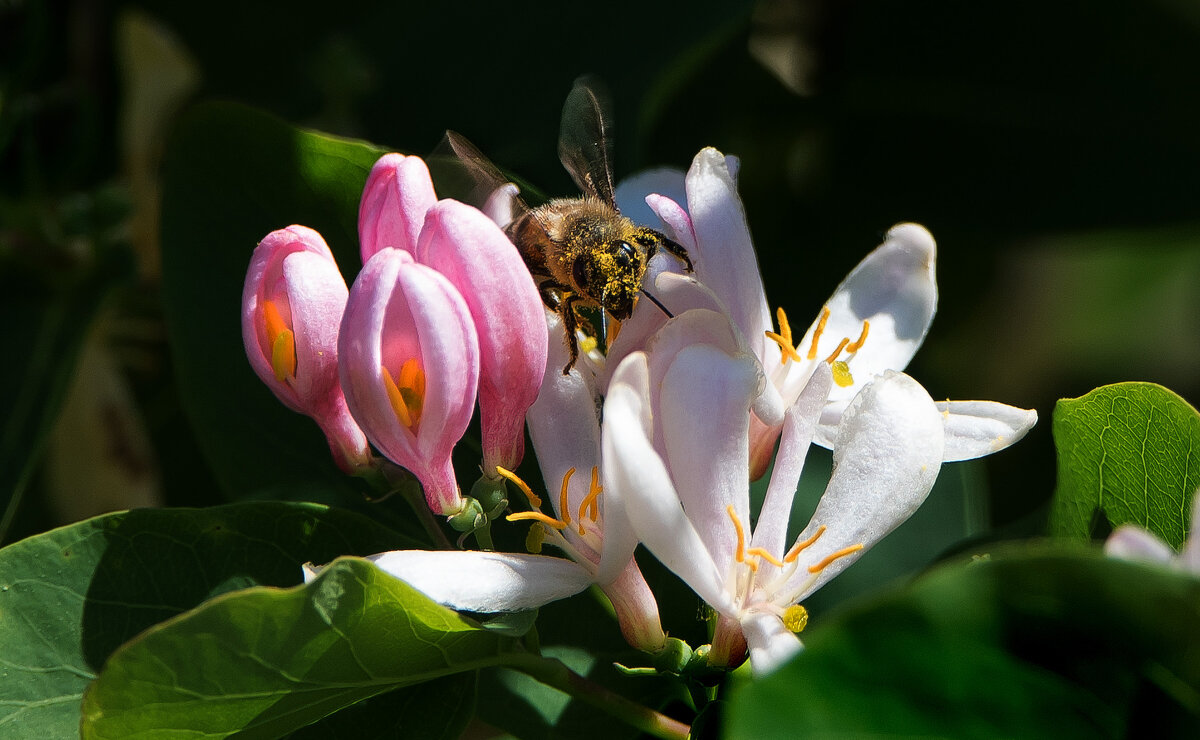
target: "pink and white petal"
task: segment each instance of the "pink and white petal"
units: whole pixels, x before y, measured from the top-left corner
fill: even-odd
[[[928,231],[917,224],[900,224],[889,230],[885,241],[853,269],[826,304],[831,312],[817,346],[817,356],[822,359],[833,352],[843,337],[853,343],[861,335],[864,320],[870,323],[868,335],[861,349],[847,360],[855,382],[847,387],[835,387],[831,392],[831,401],[849,400],[867,383],[887,370],[904,370],[926,336],[936,310],[937,290],[935,277],[936,245]],[[808,352],[819,320],[819,315],[800,342],[801,352]],[[796,382],[789,375],[788,384]]]
[[[1156,536],[1136,525],[1126,524],[1117,528],[1106,541],[1104,548],[1107,555],[1125,560],[1169,564],[1175,559],[1175,553],[1171,547]]]
[[[945,420],[945,439],[944,462],[954,462],[982,457],[1004,449],[1020,440],[1037,422],[1037,412],[988,401],[945,401],[936,403]]]
[[[696,248],[691,256],[696,268],[696,277],[711,288],[729,308],[733,321],[747,340],[755,356],[764,357],[766,339],[764,334],[772,325],[756,256],[742,205],[726,158],[715,149],[707,148],[696,155],[687,176],[688,209],[697,239]]]
[[[909,376],[889,371],[863,389],[846,410],[833,450],[833,474],[808,527],[798,536],[798,541],[811,537],[822,524],[828,528],[822,537],[801,553],[802,566],[815,564],[835,552],[861,543],[863,547],[858,553],[839,558],[811,578],[806,568],[801,566],[782,592],[793,602],[802,599],[846,568],[871,546],[908,518],[925,500],[937,477],[942,461],[944,432],[941,415],[923,387]]]
[[[621,214],[630,219],[636,224],[653,228],[659,228],[659,222],[654,210],[647,204],[647,197],[653,194],[665,196],[679,203],[686,202],[685,173],[677,168],[668,168],[664,167],[642,171],[621,181],[616,187],[615,198]]]
[[[786,414],[781,439],[772,474],[752,538],[752,545],[763,548],[781,559],[786,549],[786,535],[794,497],[820,413],[832,384],[832,378],[828,363],[820,363],[808,385]]]
[[[428,169],[420,157],[389,153],[380,158],[373,167],[365,185],[359,209],[359,231],[361,256],[364,264],[380,249],[391,247],[412,253],[416,248],[426,212],[437,200]]]
[[[515,246],[494,222],[477,209],[453,200],[442,200],[428,210],[415,257],[447,278],[466,302],[476,329],[479,345],[479,398],[485,474],[492,475],[496,466],[514,469],[523,457],[525,415],[537,395],[545,372],[548,340],[545,311],[535,283]]]
[[[635,561],[631,559],[612,582],[598,581],[598,585],[610,601],[616,614],[622,634],[630,645],[646,652],[655,653],[662,649],[666,636],[663,630],[655,597]]]
[[[662,387],[656,420],[661,431],[666,462],[684,510],[695,525],[719,572],[726,572],[736,550],[737,532],[728,512],[730,506],[744,526],[749,526],[748,435],[750,402],[763,382],[756,362],[746,354],[734,356],[712,345],[696,344],[680,350],[662,377]],[[651,365],[652,383],[655,370]]]
[[[409,550],[387,552],[367,557],[383,571],[406,582],[433,600],[453,609],[489,613],[518,611],[536,608],[580,592],[592,584],[591,574],[586,568],[570,560],[537,555],[471,551],[433,551]]]
[[[785,628],[779,616],[769,613],[755,612],[744,617],[741,622],[742,630],[748,646],[752,672],[755,678],[760,678],[771,673],[803,649],[800,639],[793,633]]]
[[[720,612],[729,615],[735,613],[732,599],[724,588],[724,580],[700,536],[684,511],[663,461],[652,449],[646,433],[650,413],[645,401],[648,390],[615,380],[605,404],[605,419],[602,432],[603,448],[603,476],[607,506],[622,506],[638,537],[659,560],[683,580],[705,601]],[[636,362],[638,356],[631,356],[626,362]]]

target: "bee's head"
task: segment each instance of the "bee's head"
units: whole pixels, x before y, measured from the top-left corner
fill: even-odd
[[[603,246],[584,255],[573,265],[573,277],[578,285],[617,320],[625,320],[631,315],[635,298],[640,286],[645,269],[645,263],[637,247],[623,239],[614,239]]]

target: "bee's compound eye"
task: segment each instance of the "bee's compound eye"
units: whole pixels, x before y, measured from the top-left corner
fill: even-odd
[[[637,259],[637,254],[634,248],[628,242],[622,241],[617,244],[614,256],[614,259],[617,266],[624,269],[629,267],[635,263]]]

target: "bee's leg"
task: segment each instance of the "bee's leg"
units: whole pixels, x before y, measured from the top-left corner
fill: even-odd
[[[578,358],[579,352],[577,333],[577,318],[575,314],[574,305],[581,298],[573,294],[568,294],[559,304],[557,308],[560,316],[562,318],[566,341],[569,353],[569,361],[563,369],[563,375],[568,375]]]
[[[661,242],[662,247],[669,253],[684,263],[686,272],[694,272],[694,267],[692,261],[686,250],[683,246],[662,235]]]

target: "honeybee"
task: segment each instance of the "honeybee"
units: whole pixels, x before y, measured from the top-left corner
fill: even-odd
[[[641,286],[649,262],[661,248],[678,259],[689,273],[694,268],[685,248],[654,229],[638,226],[620,214],[615,201],[611,164],[612,145],[605,98],[591,79],[577,79],[564,105],[559,138],[559,159],[583,193],[583,197],[554,199],[533,209],[517,197],[514,217],[505,230],[523,258],[539,288],[544,304],[561,316],[570,358],[562,373],[567,376],[579,357],[577,306],[599,308],[604,331],[607,327],[606,314],[620,322],[630,317],[640,291],[671,317],[671,312]],[[469,141],[455,132],[447,131],[445,144],[475,179],[477,197],[481,201],[509,182]]]

